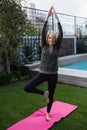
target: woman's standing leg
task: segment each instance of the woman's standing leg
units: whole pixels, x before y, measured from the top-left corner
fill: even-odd
[[[48,83],[49,97],[49,103],[47,105],[47,119],[50,120],[49,114],[52,106],[54,93],[55,91],[56,85],[58,78],[58,74],[51,74],[48,79]]]

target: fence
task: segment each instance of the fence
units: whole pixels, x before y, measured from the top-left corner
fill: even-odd
[[[87,24],[87,18],[78,17],[70,15],[62,14],[63,13],[58,13],[58,16],[61,22],[63,29],[64,35],[80,35],[81,32],[83,36],[84,35],[87,35],[87,28],[86,30]],[[37,30],[37,33],[39,30],[39,34],[40,33],[43,26],[43,24],[47,15],[48,12],[47,11],[31,8],[29,8],[25,7],[25,8],[27,15],[28,20],[31,21],[34,26]],[[53,14],[52,17],[49,18],[49,29],[53,29],[53,30],[57,31],[57,25],[55,23],[57,22],[55,21],[54,20]]]

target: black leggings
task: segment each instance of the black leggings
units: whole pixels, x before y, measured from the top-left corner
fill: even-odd
[[[58,77],[57,73],[55,74],[46,74],[41,73],[37,74],[34,78],[30,80],[28,84],[25,86],[24,90],[27,92],[39,94],[44,95],[44,91],[41,90],[37,88],[36,87],[45,81],[49,82],[48,83],[49,98],[50,99],[48,104],[47,105],[47,112],[49,113],[50,112],[53,101],[53,97],[56,86],[57,81]]]

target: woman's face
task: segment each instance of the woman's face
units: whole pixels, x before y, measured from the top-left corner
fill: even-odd
[[[53,45],[54,44],[54,40],[51,34],[50,33],[47,40],[49,45]]]

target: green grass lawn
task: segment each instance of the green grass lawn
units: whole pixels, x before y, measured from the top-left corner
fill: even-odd
[[[6,86],[0,86],[0,130],[5,130],[13,124],[22,119],[28,116],[35,111],[42,107],[46,106],[46,103],[44,97],[40,95],[35,94],[31,94],[24,92],[23,87],[24,89],[24,85],[28,82],[26,81],[22,82],[18,82],[20,83],[11,84]],[[54,125],[50,130],[86,130],[87,128],[87,88],[82,88],[69,85],[61,84],[57,84],[57,86],[54,97],[54,100],[57,100],[65,102],[79,106],[78,107],[78,109],[77,109],[64,119]],[[47,83],[44,83],[39,86],[39,87],[44,90],[48,89],[47,88]]]

